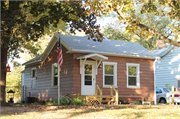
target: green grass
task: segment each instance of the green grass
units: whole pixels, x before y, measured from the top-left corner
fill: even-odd
[[[160,118],[167,119],[171,118],[175,119],[179,119],[180,115],[180,106],[156,106],[158,107],[152,106],[153,107],[145,106],[120,106],[116,107],[110,106],[102,107],[104,106],[96,106],[98,107],[89,106],[69,107],[67,106],[63,109],[50,109],[46,108],[42,109],[37,109],[33,107],[34,110],[23,112],[17,112],[19,113],[13,112],[6,112],[1,114],[1,119],[25,119],[23,118],[32,119],[55,118],[101,118],[105,118],[112,119],[114,118],[131,119],[131,118],[138,119],[136,118],[141,119],[139,118],[145,119]]]

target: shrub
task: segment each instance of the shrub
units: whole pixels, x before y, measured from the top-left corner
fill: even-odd
[[[55,104],[51,101],[49,101],[44,104],[46,105],[53,105]]]
[[[84,105],[81,99],[77,98],[74,98],[72,102],[71,103],[71,104],[80,105]]]
[[[69,97],[65,96],[67,97],[61,96],[60,103],[62,105],[67,105],[71,104],[72,101]]]
[[[118,104],[119,103],[121,102],[121,104],[124,104],[124,100],[119,98]]]

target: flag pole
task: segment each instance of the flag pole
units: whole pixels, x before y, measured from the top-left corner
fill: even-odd
[[[60,35],[59,38],[57,50],[58,58],[57,56],[58,70],[58,105],[60,105],[60,75],[61,67],[63,63],[63,60],[62,49],[60,41]]]
[[[58,63],[58,105],[60,105],[60,65]]]

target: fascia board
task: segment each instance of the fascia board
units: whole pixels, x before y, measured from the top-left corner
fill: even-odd
[[[58,38],[56,34],[55,34],[46,48],[43,54],[40,59],[43,63],[44,62],[54,47],[54,46],[58,40]]]
[[[170,48],[163,53],[160,57],[162,58],[163,57],[171,51],[175,46],[171,46]]]
[[[80,50],[74,49],[66,52],[69,53],[96,53],[104,55],[113,56],[117,56],[126,57],[137,58],[150,59],[155,59],[156,57],[142,56],[134,55],[136,56],[130,55],[126,55],[113,53],[101,52],[94,51],[84,50]]]
[[[31,62],[22,64],[25,65],[30,65],[36,63],[44,62],[47,58],[50,53],[54,47],[54,46],[58,40],[59,36],[59,33],[55,33],[48,45],[43,53],[43,55],[39,58],[41,59]],[[71,50],[71,49],[61,38],[61,43],[67,50]]]
[[[41,60],[35,60],[35,61],[27,63],[22,64],[22,65],[29,66],[33,65],[37,63],[41,63]]]

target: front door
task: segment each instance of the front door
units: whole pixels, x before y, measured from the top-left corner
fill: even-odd
[[[86,61],[83,65],[82,69],[83,67],[81,78],[81,95],[94,95],[95,93],[96,76],[95,73],[95,62],[93,61]]]

